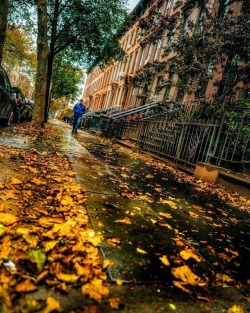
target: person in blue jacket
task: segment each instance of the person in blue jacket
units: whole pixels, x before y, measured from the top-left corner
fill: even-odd
[[[81,123],[82,117],[86,110],[85,106],[82,99],[79,99],[81,100],[78,103],[77,102],[73,108],[74,115],[73,118],[73,127],[72,131],[73,133],[77,133],[77,129],[78,129]]]

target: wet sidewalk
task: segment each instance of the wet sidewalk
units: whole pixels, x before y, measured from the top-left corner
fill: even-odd
[[[222,307],[226,308],[235,303],[248,302],[244,300],[250,295],[247,286],[249,278],[249,213],[234,206],[228,202],[226,196],[204,185],[195,186],[190,183],[187,177],[148,157],[141,158],[137,153],[114,144],[105,139],[80,130],[77,135],[72,135],[70,125],[56,121],[52,123],[62,131],[60,152],[68,156],[77,179],[87,194],[86,205],[94,230],[105,236],[100,250],[104,257],[114,263],[109,269],[111,289],[115,295],[124,297],[125,307],[124,312],[171,312],[171,302],[179,303],[176,312],[199,312],[204,305],[209,312],[222,312]],[[32,143],[18,135],[12,135],[1,141],[0,145],[9,145],[24,149],[32,147]],[[183,266],[188,266],[196,276],[197,283],[185,282],[173,274],[174,270]],[[196,299],[200,297],[206,300],[220,298],[221,303],[216,305],[196,303],[195,305],[185,293],[194,293]],[[241,206],[240,200],[235,205]]]

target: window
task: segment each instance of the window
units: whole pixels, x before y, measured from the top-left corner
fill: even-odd
[[[161,4],[158,8],[158,14],[162,15],[160,14],[162,14],[163,4]]]
[[[155,53],[154,60],[157,60],[160,48],[161,48],[162,41],[163,40],[159,39],[157,45]]]
[[[186,31],[187,31],[189,19],[189,14],[190,16],[189,12],[184,12],[184,15],[182,29],[182,35],[185,35]]]
[[[174,77],[174,74],[173,67],[170,67],[168,77],[168,85],[166,87],[165,91],[164,100],[169,100],[169,97],[172,85],[172,81]]]
[[[166,7],[165,14],[165,16],[169,14],[171,5],[171,0],[168,0]]]
[[[228,12],[230,5],[230,0],[223,0],[225,1],[221,1],[219,7],[218,13],[218,17],[222,18],[226,16]]]
[[[141,57],[140,61],[139,68],[143,65],[143,61],[145,50],[145,46],[142,50]]]
[[[223,80],[218,90],[218,95],[221,96],[224,94],[225,94],[233,88],[235,84],[235,80],[237,75],[238,65],[238,57],[237,55],[227,62],[227,63],[224,70],[224,75]]]
[[[137,58],[138,54],[138,49],[135,53],[132,67],[131,71],[135,71],[136,67]]]
[[[147,56],[145,63],[145,64],[149,62],[150,60],[150,59],[152,52],[153,44],[151,43],[149,47],[149,48]]]
[[[242,8],[242,12],[247,12],[248,11],[249,13],[250,9],[250,0],[243,0]]]

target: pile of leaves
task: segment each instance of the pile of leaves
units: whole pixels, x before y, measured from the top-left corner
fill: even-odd
[[[84,203],[86,199],[84,192],[76,182],[75,176],[66,157],[56,152],[51,153],[35,149],[23,150],[0,146],[1,175],[0,190],[0,312],[24,312],[22,308],[17,309],[19,301],[25,294],[36,291],[42,286],[48,289],[58,290],[67,293],[71,288],[76,287],[80,289],[83,295],[87,295],[98,303],[102,302],[102,297],[109,295],[109,290],[103,283],[106,279],[105,269],[110,263],[106,260],[102,261],[99,255],[98,248],[102,239],[101,235],[95,233],[91,227]],[[62,306],[56,298],[49,296],[43,302],[34,300],[25,301],[26,312],[42,312],[63,311]],[[48,136],[48,132],[43,131],[43,137],[54,137]],[[38,134],[42,131],[38,130]]]

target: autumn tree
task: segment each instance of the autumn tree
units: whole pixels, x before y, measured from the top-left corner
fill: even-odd
[[[7,0],[3,0],[1,1],[0,10],[0,64],[2,63],[3,51],[3,49],[5,41],[7,25],[7,20],[9,5],[9,1]]]
[[[36,68],[36,53],[34,44],[33,39],[22,30],[17,28],[15,25],[8,25],[6,33],[6,39],[3,51],[3,62],[4,66],[8,73],[14,72],[18,70],[20,72],[24,73],[30,81],[33,81],[34,79]],[[23,79],[23,74],[22,77],[17,77],[17,81],[15,83],[21,83],[20,79],[24,80]]]

